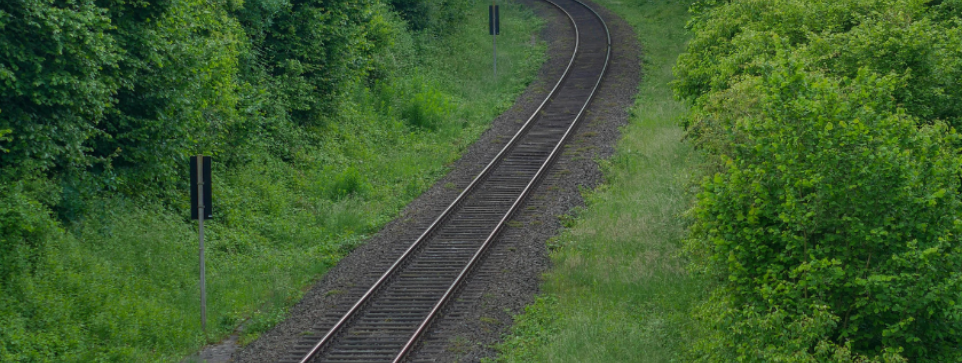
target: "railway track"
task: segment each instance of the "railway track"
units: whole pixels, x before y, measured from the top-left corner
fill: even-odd
[[[577,0],[544,0],[561,10],[570,20],[575,46],[564,73],[534,113],[499,153],[376,281],[351,308],[317,324],[313,330],[322,334],[305,336],[283,362],[403,362],[447,304],[456,297],[465,280],[482,261],[488,248],[497,238],[507,222],[543,178],[576,128],[607,70],[611,47],[610,35],[604,20],[594,10]]]

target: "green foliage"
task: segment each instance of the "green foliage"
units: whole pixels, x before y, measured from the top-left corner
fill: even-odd
[[[690,138],[709,155],[708,176],[702,181],[695,208],[691,209],[692,235],[687,247],[695,268],[717,283],[712,300],[702,306],[703,335],[691,354],[696,361],[793,362],[940,362],[962,360],[962,316],[958,315],[962,278],[961,221],[959,136],[954,128],[962,125],[962,92],[957,81],[962,73],[958,2],[917,0],[777,1],[738,0],[706,4],[689,24],[696,36],[675,67],[677,95],[692,102],[696,109],[686,121]]]
[[[862,355],[852,353],[851,346],[834,344],[823,337],[837,327],[838,317],[828,313],[826,306],[811,306],[812,315],[800,315],[789,314],[779,310],[762,314],[752,311],[732,308],[723,301],[715,300],[711,303],[702,305],[696,315],[704,321],[720,322],[710,334],[710,338],[696,342],[690,360],[697,362],[780,362],[803,363],[829,362],[876,363],[903,363],[907,361],[895,352],[886,352],[875,358],[868,358]]]
[[[705,180],[692,215],[695,220],[690,248],[722,283],[720,290],[729,307],[719,319],[755,317],[761,322],[771,321],[769,314],[779,314],[787,334],[802,334],[806,343],[786,351],[808,351],[821,339],[848,347],[858,354],[902,353],[906,358],[919,362],[954,361],[962,357],[962,319],[956,314],[958,290],[962,285],[962,254],[958,242],[962,204],[958,192],[962,159],[951,145],[958,142],[958,134],[940,123],[920,128],[915,120],[890,103],[899,82],[895,77],[876,77],[865,71],[853,80],[839,81],[806,72],[791,63],[774,65],[768,74],[753,85],[762,96],[750,111],[729,120],[731,149],[723,157],[725,171]],[[736,341],[728,345],[737,351],[754,349],[753,340]],[[790,330],[806,328],[803,319],[813,319],[817,333]],[[737,356],[740,361],[764,361],[743,353]]]
[[[128,181],[131,192],[144,186],[172,182],[176,164],[199,143],[208,148],[217,140],[210,135],[231,120],[235,101],[232,89],[236,59],[236,42],[240,29],[227,15],[223,3],[191,0],[144,2],[108,1],[61,1],[29,0],[0,4],[0,50],[3,60],[0,64],[0,108],[4,113],[0,127],[13,129],[10,152],[0,155],[0,165],[8,168],[30,163],[48,171],[83,170],[94,165],[115,164]]]
[[[301,125],[317,125],[321,120],[321,116],[332,110],[336,97],[346,84],[364,78],[371,69],[373,57],[376,51],[390,44],[393,29],[388,25],[383,7],[373,0],[346,1],[307,0],[294,2],[287,6],[273,5],[280,11],[268,19],[249,25],[258,30],[263,27],[263,39],[255,38],[254,46],[260,53],[266,68],[271,75],[283,78],[283,84],[297,85],[284,94],[293,112],[294,119]],[[263,2],[251,2],[250,7],[263,6]]]
[[[226,4],[221,1],[189,0],[173,0],[144,3],[119,0],[102,2],[117,29],[110,34],[122,48],[122,56],[115,76],[119,83],[114,96],[117,105],[106,115],[99,128],[104,132],[91,140],[92,154],[98,157],[112,159],[112,165],[125,183],[122,187],[127,194],[140,194],[144,188],[168,188],[180,181],[177,175],[186,155],[220,149],[224,132],[236,118],[237,95],[235,89],[239,44],[244,34],[238,24],[227,12]]]
[[[85,167],[95,160],[89,155],[87,140],[98,133],[96,125],[114,104],[113,94],[118,86],[112,72],[117,68],[120,58],[118,44],[108,33],[114,28],[107,12],[91,0],[70,1],[31,0],[27,1],[4,1],[0,6],[0,113],[0,129],[12,129],[13,139],[6,145],[10,152],[0,153],[0,168],[10,168],[26,163],[35,164],[45,169],[57,167]]]
[[[459,0],[388,0],[387,2],[407,23],[410,29],[417,31],[422,31],[426,30],[435,33],[440,33],[454,27],[467,16],[468,2]]]
[[[410,125],[415,128],[431,131],[435,131],[439,129],[445,120],[449,118],[452,108],[445,95],[438,90],[424,84],[415,77],[415,86],[407,92],[412,95],[406,105],[402,106],[401,117]]]
[[[955,127],[962,126],[962,89],[957,81],[962,75],[962,50],[956,45],[962,43],[962,23],[959,19],[959,12],[946,2],[938,6],[931,6],[929,1],[913,0],[862,0],[828,1],[782,0],[776,1],[744,0],[710,7],[695,18],[688,26],[696,33],[688,52],[679,58],[675,71],[679,78],[674,87],[682,98],[693,100],[726,90],[743,76],[760,75],[765,61],[774,57],[779,47],[791,47],[795,58],[812,68],[836,76],[854,78],[860,69],[866,68],[880,75],[891,74],[902,78],[907,82],[893,94],[895,102],[905,108],[908,114],[927,120],[942,119]]]
[[[348,196],[363,193],[371,187],[363,175],[354,167],[349,167],[336,175],[330,188],[328,194],[331,199],[340,199]]]
[[[0,290],[4,288],[6,282],[13,277],[22,273],[32,271],[34,263],[39,258],[47,240],[53,238],[59,231],[56,220],[52,218],[50,211],[43,206],[40,202],[30,196],[30,192],[25,189],[22,183],[12,185],[0,182]]]
[[[11,136],[6,136],[12,133],[12,130],[6,129],[8,130],[0,130],[0,142],[7,142],[11,141]],[[0,152],[6,153],[10,151],[1,147],[0,147]]]

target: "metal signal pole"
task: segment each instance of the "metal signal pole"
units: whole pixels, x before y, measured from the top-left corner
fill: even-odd
[[[210,156],[198,155],[190,158],[191,206],[191,218],[195,218],[198,220],[199,244],[199,270],[200,304],[201,326],[206,335],[206,300],[205,250],[204,221],[213,217],[212,183],[211,172],[211,165],[212,161]]]
[[[493,70],[494,78],[497,79],[497,44],[496,40],[500,30],[499,10],[495,0],[492,0],[492,4],[489,8],[489,32],[492,36],[493,44]]]
[[[197,155],[197,182],[199,237],[199,263],[200,293],[201,297],[200,304],[200,309],[202,329],[206,335],[206,289],[205,264],[204,231],[204,211],[205,207],[204,202],[204,183],[203,172],[204,162],[202,155]]]

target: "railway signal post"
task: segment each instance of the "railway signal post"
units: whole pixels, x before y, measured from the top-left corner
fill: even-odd
[[[491,5],[489,7],[489,32],[492,36],[493,42],[493,72],[495,80],[497,79],[497,45],[496,39],[500,32],[500,26],[499,11],[498,7],[493,0]]]
[[[211,177],[211,156],[198,155],[190,159],[191,203],[192,219],[197,219],[199,228],[199,253],[200,307],[201,323],[202,329],[206,334],[206,288],[205,265],[204,230],[204,220],[213,218],[212,208]]]

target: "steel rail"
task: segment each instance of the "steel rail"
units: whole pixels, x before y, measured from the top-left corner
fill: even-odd
[[[578,53],[578,39],[577,26],[572,16],[562,9],[568,17],[575,30],[576,40],[574,49],[564,72],[547,96],[512,138],[472,181],[412,244],[342,317],[298,363],[307,363],[317,355],[325,345],[331,341],[337,333],[384,284],[396,271],[438,227],[464,200],[494,168],[504,157],[510,149],[514,146],[524,133],[530,129],[539,113],[555,94],[563,82],[567,79]],[[549,0],[544,0],[559,8],[562,8]],[[608,48],[610,54],[610,36]]]
[[[498,236],[507,222],[537,185],[557,158],[561,149],[572,135],[585,111],[590,104],[607,71],[611,52],[611,43],[610,32],[603,18],[596,11],[586,4],[578,0],[573,0],[593,12],[604,27],[607,38],[606,56],[603,68],[591,92],[565,133],[553,149],[546,160],[528,183],[522,192],[515,200],[512,205],[502,218],[455,280],[436,304],[391,363],[400,363],[414,347],[420,337],[428,328],[433,320],[458,289],[464,282],[471,271],[478,263],[488,248]],[[543,0],[562,10],[572,21],[575,28],[577,50],[577,44],[578,30],[572,16],[562,7],[550,0]]]

